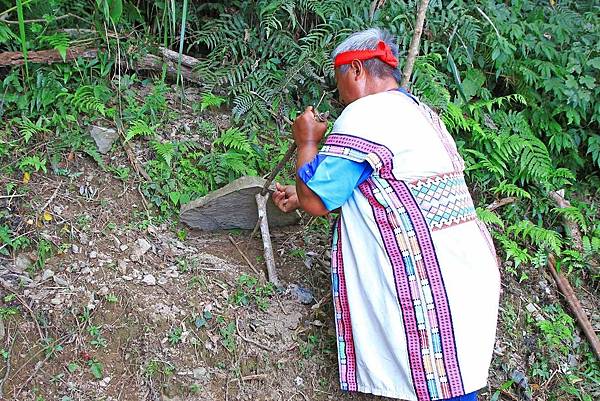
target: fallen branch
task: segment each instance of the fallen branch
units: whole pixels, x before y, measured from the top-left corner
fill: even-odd
[[[254,375],[250,375],[241,377],[242,382],[246,381],[259,380],[266,380],[268,376],[265,374],[252,374]]]
[[[488,210],[493,211],[503,206],[516,202],[517,198],[513,197],[509,197],[501,199],[495,201],[486,207]]]
[[[92,59],[97,57],[98,49],[67,48],[65,60],[57,50],[51,49],[53,50],[29,51],[27,54],[27,63],[38,63],[49,64],[74,60],[80,57],[85,58]],[[0,66],[19,66],[25,64],[25,59],[22,52],[0,52]]]
[[[177,63],[179,59],[179,53],[163,47],[158,47],[164,59],[172,61]],[[181,65],[189,68],[193,68],[198,65],[200,61],[193,57],[183,54],[182,53],[181,60]]]
[[[148,54],[134,62],[133,68],[139,70],[149,70],[158,72],[162,72],[163,68],[163,65],[166,65],[166,73],[169,78],[176,79],[178,72],[177,61],[165,56],[163,51],[163,57],[155,56],[157,55]],[[189,81],[201,84],[202,82],[200,75],[191,68],[182,63],[180,71],[183,78]],[[186,56],[187,59],[192,57]],[[166,53],[170,55],[170,51]]]
[[[161,56],[151,54],[147,54],[133,61],[131,68],[136,70],[162,72],[164,64],[166,66],[166,73],[169,78],[174,79],[178,76],[178,70],[177,63],[179,55],[178,53],[165,48],[160,48]],[[57,50],[51,50],[31,51],[27,53],[27,63],[36,63],[47,64],[67,62],[74,60],[80,57],[91,59],[96,58],[100,49],[78,48],[68,48],[64,59]],[[190,56],[182,55],[181,76],[191,82],[200,83],[202,82],[199,74],[193,71],[193,66],[197,65],[200,61]],[[0,52],[0,66],[19,66],[25,64],[25,59],[22,52]]]
[[[553,254],[548,256],[548,269],[556,282],[559,289],[565,298],[570,308],[575,315],[577,321],[589,342],[597,358],[600,360],[600,342],[575,293],[566,277],[560,272],[556,271],[556,262]]]
[[[407,88],[413,69],[416,58],[419,52],[420,41],[423,30],[424,23],[429,0],[422,0],[419,7],[415,24],[415,27],[409,48],[408,54],[402,74],[401,88]]]

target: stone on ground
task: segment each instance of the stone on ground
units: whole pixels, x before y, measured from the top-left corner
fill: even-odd
[[[248,176],[239,178],[226,186],[181,207],[181,221],[193,228],[205,230],[249,229],[253,229],[258,219],[258,214],[255,195],[261,191],[265,181],[262,177],[252,177]],[[276,227],[296,224],[299,218],[297,213],[283,213],[269,199],[267,207],[269,226]],[[272,185],[271,192],[275,189]]]
[[[106,154],[111,149],[112,145],[118,137],[119,135],[115,129],[96,126],[92,126],[90,130],[90,134],[96,143],[98,151],[103,154]]]

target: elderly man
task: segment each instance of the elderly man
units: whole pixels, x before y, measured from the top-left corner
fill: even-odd
[[[293,133],[298,149],[296,186],[279,186],[272,199],[284,212],[300,208],[313,215],[324,215],[341,207],[332,242],[332,281],[337,337],[340,381],[342,389],[413,401],[444,400],[476,400],[476,390],[485,387],[494,344],[499,294],[499,276],[493,244],[485,226],[478,219],[463,175],[464,163],[442,121],[429,107],[398,87],[397,46],[387,32],[376,28],[350,35],[333,53],[336,80],[341,100],[346,106],[320,150],[318,146],[328,126],[317,121],[310,106],[294,122]]]

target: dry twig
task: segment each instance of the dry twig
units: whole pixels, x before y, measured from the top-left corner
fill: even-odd
[[[4,398],[3,388],[11,369],[11,358],[12,352],[17,335],[17,333],[15,333],[11,340],[10,345],[8,351],[8,356],[6,360],[6,366],[4,375],[0,381],[0,400]]]
[[[486,207],[488,210],[493,211],[499,208],[517,201],[517,197],[508,197],[506,198],[500,199],[495,201]]]
[[[248,258],[242,251],[230,234],[228,237],[229,240],[234,246],[239,253],[244,259],[248,265],[252,270],[254,273],[260,276],[259,272],[250,261]]]
[[[45,337],[37,319],[33,311],[27,303],[20,296],[20,295],[13,290],[2,282],[0,280],[0,286],[1,286],[6,290],[12,293],[17,299],[27,310],[31,316],[33,320],[36,325],[40,338],[42,341],[46,338]]]
[[[272,349],[271,348],[256,341],[252,339],[246,337],[242,335],[242,334],[239,327],[239,320],[236,316],[236,331],[239,337],[243,340],[247,342],[257,346],[262,349],[268,351],[272,351]]]

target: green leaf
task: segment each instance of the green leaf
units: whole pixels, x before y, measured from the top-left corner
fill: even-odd
[[[589,60],[587,64],[591,66],[596,69],[600,69],[600,57],[596,57],[594,58]]]
[[[179,192],[170,192],[169,195],[169,197],[171,201],[174,205],[177,205],[181,197],[181,193]]]
[[[448,63],[453,75],[460,94],[462,98],[465,103],[468,101],[464,91],[463,85],[461,81],[460,74],[456,65],[453,57],[449,51],[447,51]]]
[[[204,317],[200,316],[198,316],[195,320],[195,326],[199,329],[207,325],[207,321]]]
[[[579,79],[579,81],[580,83],[586,86],[590,89],[594,89],[596,86],[595,82],[596,82],[595,78],[594,78],[590,76],[584,76]]]
[[[98,379],[102,379],[103,377],[103,369],[102,364],[96,361],[92,361],[90,364],[90,371],[95,378]]]
[[[123,11],[123,5],[122,0],[109,0],[109,14],[114,24],[117,24],[119,21]]]
[[[22,0],[16,0],[17,13],[19,29],[20,37],[21,49],[22,49],[26,75],[29,76],[28,64],[28,60],[27,55],[28,55],[27,46],[26,34],[25,29],[25,23],[23,11],[23,4]]]
[[[72,362],[67,365],[67,368],[70,373],[74,373],[76,371],[80,369],[80,366],[76,363]]]

